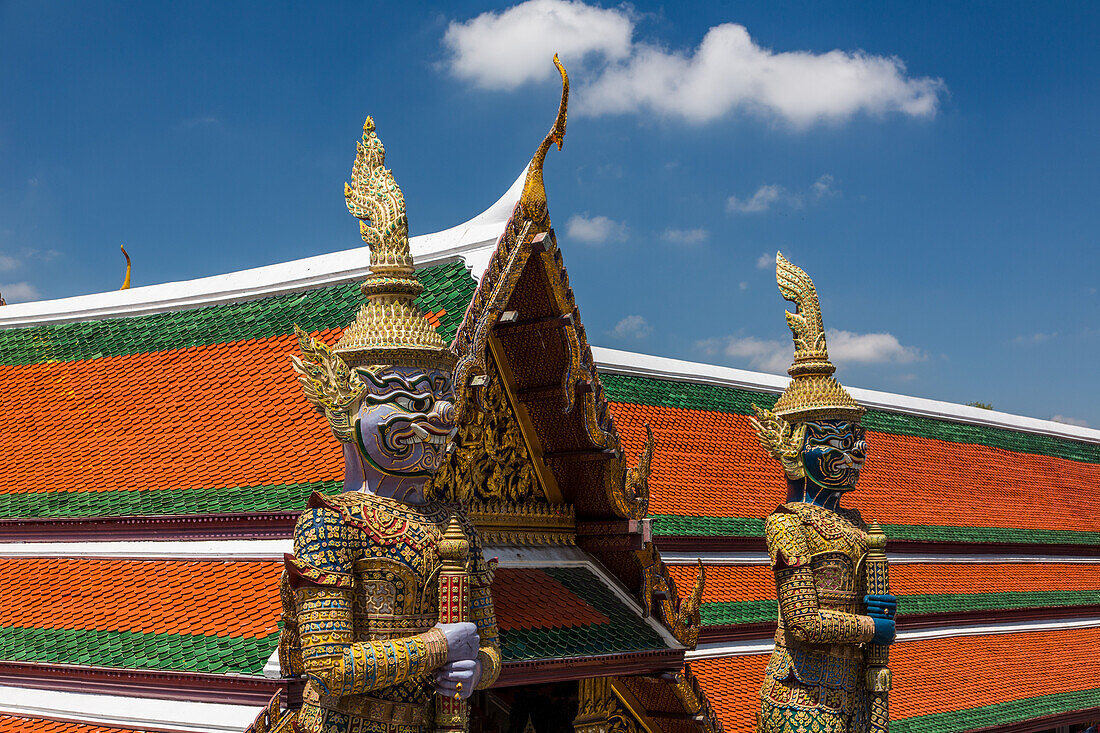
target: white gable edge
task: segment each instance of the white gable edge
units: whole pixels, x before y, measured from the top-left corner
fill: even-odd
[[[867,408],[943,420],[1100,444],[1100,430],[929,399],[848,387],[853,398]],[[599,372],[736,388],[774,394],[782,392],[790,381],[788,377],[599,347],[591,347]]]
[[[202,278],[57,299],[7,305],[0,309],[0,328],[57,324],[153,314],[251,300],[363,280],[369,272],[369,248],[365,246],[342,251]],[[526,175],[526,168],[504,194],[485,211],[464,223],[446,230],[410,238],[410,249],[418,268],[461,260],[479,281],[519,198]]]

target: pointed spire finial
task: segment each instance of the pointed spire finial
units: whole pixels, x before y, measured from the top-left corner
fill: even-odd
[[[131,260],[124,247],[124,245],[119,245],[126,262],[126,272],[123,284],[120,288],[120,290],[125,290],[130,288],[131,278]]]
[[[556,53],[553,60],[562,78],[562,93],[557,116],[552,127],[536,151],[529,166],[523,190],[519,202],[526,217],[538,221],[544,221],[548,227],[547,202],[543,178],[543,165],[550,146],[555,143],[561,151],[566,130],[569,89],[569,82],[567,73]]]

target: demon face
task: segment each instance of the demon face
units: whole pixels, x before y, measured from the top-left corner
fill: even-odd
[[[356,415],[355,432],[358,450],[366,463],[382,475],[405,478],[429,477],[437,471],[454,432],[453,392],[450,372],[416,367],[383,367],[373,369],[357,368],[358,375],[367,388]]]
[[[802,459],[806,474],[811,482],[821,487],[835,491],[848,491],[855,488],[867,451],[863,428],[859,424],[843,420],[806,421],[805,441],[802,453]]]

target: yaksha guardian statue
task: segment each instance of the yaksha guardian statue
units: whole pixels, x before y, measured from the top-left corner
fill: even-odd
[[[327,417],[333,432],[342,443],[345,466],[344,493],[332,498],[314,494],[294,531],[294,555],[287,555],[282,587],[284,625],[278,651],[284,675],[306,675],[307,683],[293,729],[305,733],[404,733],[465,728],[462,699],[496,681],[501,662],[490,590],[491,572],[483,560],[479,538],[459,507],[425,497],[422,487],[439,467],[453,432],[452,354],[413,301],[422,290],[412,265],[404,197],[384,163],[384,149],[368,117],[345,198],[371,251],[371,273],[361,287],[367,301],[332,349],[298,330],[302,356],[293,362],[307,398]]]
[[[777,280],[782,297],[797,304],[797,312],[785,314],[795,340],[795,359],[789,370],[792,380],[771,411],[757,409],[753,423],[762,446],[781,463],[787,480],[787,501],[766,519],[766,539],[776,582],[779,616],[774,649],[760,693],[757,733],[884,733],[888,727],[886,648],[895,639],[894,619],[897,601],[888,591],[883,537],[875,524],[869,529],[856,510],[839,507],[840,498],[855,487],[867,451],[860,420],[864,410],[832,376],[836,368],[830,364],[816,289],[807,274],[777,253]]]

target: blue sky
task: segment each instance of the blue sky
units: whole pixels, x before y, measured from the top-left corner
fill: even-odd
[[[1005,411],[1100,425],[1099,208],[1100,6],[1094,3],[727,3],[618,5],[544,0],[521,3],[65,3],[0,1],[0,289],[10,301],[61,297],[117,288],[122,276],[119,242],[135,257],[134,285],[187,279],[358,246],[360,242],[341,195],[365,114],[374,115],[393,170],[407,197],[413,234],[446,228],[482,210],[515,179],[554,117],[558,92],[549,55],[560,50],[575,89],[565,147],[546,162],[551,211],[588,332],[597,345],[779,372],[792,351],[769,261],[778,248],[811,274],[819,287],[838,376],[845,384],[961,402],[984,400]]]

